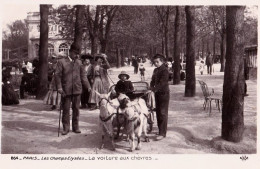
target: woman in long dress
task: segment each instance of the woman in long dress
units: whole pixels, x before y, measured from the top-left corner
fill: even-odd
[[[96,105],[90,109],[93,110],[98,108],[99,98],[95,91],[96,91],[101,94],[105,94],[108,93],[109,88],[110,84],[108,78],[107,69],[111,68],[107,60],[107,56],[104,54],[98,54],[95,58],[96,64],[95,62],[94,69],[94,73],[93,71],[94,78],[94,82],[93,84],[89,102]]]
[[[57,56],[53,55],[52,58],[52,70],[53,72],[52,79],[49,85],[49,90],[44,100],[44,103],[48,105],[52,105],[51,110],[55,110],[56,108],[60,106],[61,99],[61,95],[62,94],[58,93],[57,88],[55,77],[55,72],[57,64],[57,58],[58,60]]]
[[[2,70],[2,104],[4,105],[8,105],[19,104],[19,98],[18,94],[14,91],[14,88],[11,82],[12,75],[11,75],[9,70]]]

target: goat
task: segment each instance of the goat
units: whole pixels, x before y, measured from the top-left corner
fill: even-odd
[[[119,104],[119,103],[117,99],[109,100],[109,97],[110,93],[108,94],[100,94],[96,92],[99,95],[100,99],[99,105],[100,107],[100,119],[102,138],[102,142],[100,148],[101,149],[103,149],[104,145],[105,134],[107,134],[110,136],[112,144],[113,150],[115,150],[114,138],[115,139],[119,137],[120,129],[120,128],[125,125],[125,117],[123,114],[119,113],[119,108],[118,110]],[[117,129],[117,133],[115,138],[114,134],[114,130],[115,126]]]
[[[129,98],[124,98],[121,102],[121,107],[126,117],[126,126],[125,126],[127,134],[129,135],[129,142],[131,146],[130,151],[139,150],[141,149],[141,136],[143,131],[144,133],[146,142],[149,142],[149,139],[147,135],[147,127],[148,121],[147,123],[148,117],[147,115],[149,114],[148,109],[146,105],[146,102],[142,99],[137,99],[132,102],[131,102]],[[137,138],[137,146],[135,149],[135,142],[134,144],[135,135]]]

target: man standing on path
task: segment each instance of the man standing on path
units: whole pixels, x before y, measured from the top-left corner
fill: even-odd
[[[82,86],[83,86],[88,90],[90,91],[91,89],[87,76],[86,72],[83,67],[81,62],[78,58],[79,52],[80,54],[80,49],[73,43],[69,51],[69,56],[58,61],[55,75],[57,84],[58,92],[62,94],[63,98],[63,112],[62,116],[63,130],[62,135],[67,135],[70,129],[70,113],[71,101],[72,103],[72,131],[76,133],[82,133],[79,129],[79,108],[82,90]]]
[[[206,58],[206,60],[207,70],[208,74],[212,75],[212,70],[213,60],[213,56],[209,51],[208,54]]]
[[[138,64],[137,57],[136,57],[132,59],[132,65],[134,68],[134,74],[137,74],[138,72]]]
[[[151,90],[155,93],[156,111],[157,123],[159,130],[158,137],[155,139],[160,140],[166,137],[167,130],[168,116],[168,110],[170,95],[168,80],[169,78],[169,72],[165,64],[164,63],[165,58],[164,56],[160,54],[156,54],[153,59],[153,62],[156,67],[154,70],[152,77],[151,84],[150,82]]]

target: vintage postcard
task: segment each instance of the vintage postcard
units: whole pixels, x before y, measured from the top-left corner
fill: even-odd
[[[258,150],[259,136],[257,119],[258,113],[257,105],[258,101],[258,40],[259,2],[254,1],[228,2],[186,1],[182,2],[170,1],[89,1],[85,0],[71,1],[35,1],[1,0],[1,60],[2,64],[1,107],[1,153],[0,158],[2,169],[25,168],[71,168],[75,167],[86,168],[128,168],[144,166],[150,168],[246,168],[255,169],[260,158]]]

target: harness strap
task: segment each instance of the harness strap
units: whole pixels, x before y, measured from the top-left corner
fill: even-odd
[[[119,108],[118,106],[116,115],[117,123],[118,125],[119,123]]]
[[[99,116],[101,121],[104,122],[106,122],[112,118],[112,116],[116,114],[117,113],[112,113],[112,114],[108,116],[108,117],[104,119],[100,116]]]
[[[144,116],[148,119],[149,118],[145,113]]]
[[[100,107],[100,105],[102,100],[106,100],[107,102],[111,104],[111,102],[107,99],[105,98],[101,98],[101,99],[98,104],[99,104]]]

